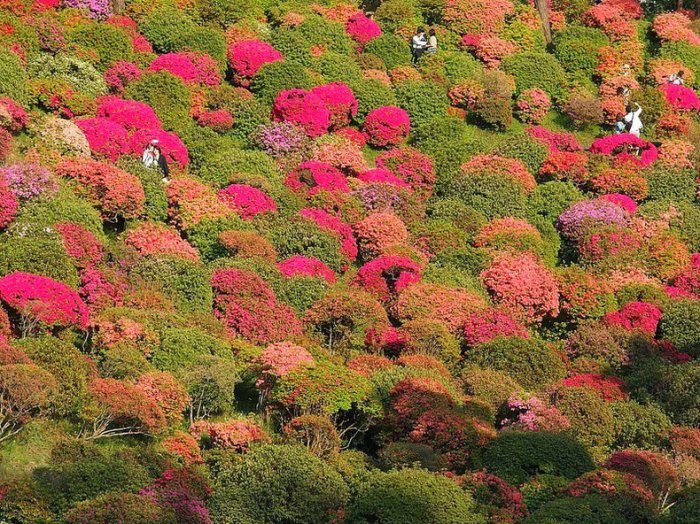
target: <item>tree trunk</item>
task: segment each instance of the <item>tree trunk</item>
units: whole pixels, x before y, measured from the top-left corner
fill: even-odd
[[[113,14],[118,15],[122,14],[125,10],[125,0],[109,0],[110,6]]]
[[[682,0],[677,0],[676,5],[676,10],[681,10],[683,7],[684,1]]]
[[[547,4],[547,0],[535,0],[536,7],[539,13],[540,18],[545,39],[547,45],[551,45],[552,41],[551,23],[549,15],[549,10]]]

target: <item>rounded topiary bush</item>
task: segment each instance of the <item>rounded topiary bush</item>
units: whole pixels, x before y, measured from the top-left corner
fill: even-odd
[[[700,357],[700,324],[697,319],[700,319],[700,301],[694,300],[682,300],[673,302],[664,310],[659,327],[659,335],[664,339],[668,340],[672,343],[680,350],[696,357]]]
[[[486,447],[481,458],[481,464],[490,472],[513,484],[520,484],[537,475],[545,473],[561,476],[573,480],[586,472],[594,469],[594,463],[583,445],[566,434],[561,433],[503,431],[502,433]]]
[[[496,148],[495,153],[501,156],[518,160],[522,162],[532,174],[537,174],[540,168],[549,155],[549,151],[547,147],[524,132],[519,134],[514,134],[504,137],[500,145]]]
[[[182,80],[166,71],[147,72],[129,85],[126,92],[127,96],[136,100],[144,102],[153,108],[165,128],[169,130],[177,130],[185,127],[189,119],[190,103],[190,93]]]
[[[314,83],[311,79],[303,66],[293,62],[283,60],[263,65],[258,71],[251,85],[251,89],[255,93],[263,100],[267,102],[272,102],[281,91],[292,89],[310,89]]]
[[[649,192],[648,197],[652,200],[669,200],[674,202],[689,201],[694,201],[696,197],[696,175],[694,169],[673,168],[663,165],[652,167],[644,172],[649,185]]]
[[[565,497],[556,499],[546,503],[540,507],[524,520],[524,524],[548,524],[552,523],[563,524],[623,524],[630,522],[624,514],[625,506],[623,500],[605,496],[601,494],[592,494],[579,497]]]
[[[407,111],[411,119],[412,124],[418,127],[430,121],[435,118],[445,117],[449,102],[444,88],[432,82],[424,81],[409,81],[400,83],[395,90],[398,105]]]
[[[160,337],[160,346],[154,351],[151,361],[159,370],[175,372],[184,368],[201,356],[217,356],[224,357],[231,356],[231,348],[226,342],[209,334],[199,328],[173,328],[164,330]]]
[[[555,102],[563,97],[566,80],[566,76],[562,67],[555,57],[546,53],[525,52],[509,56],[502,61],[502,70],[516,78],[516,88],[518,93],[534,88],[539,88],[545,91]]]
[[[404,40],[392,34],[387,33],[369,42],[364,48],[364,52],[373,54],[380,58],[384,63],[388,71],[396,67],[410,64],[411,60],[410,48]]]
[[[554,54],[565,69],[571,73],[584,75],[588,77],[592,76],[598,64],[598,50],[609,43],[609,39],[600,29],[571,25],[555,33],[554,42]]]
[[[6,96],[21,103],[27,102],[27,93],[26,88],[28,79],[26,69],[22,64],[18,56],[8,50],[3,50],[0,54],[0,95]]]
[[[527,202],[527,196],[521,184],[514,180],[497,174],[483,172],[481,173],[461,173],[453,178],[451,182],[445,189],[445,195],[458,199],[468,206],[480,212],[489,219],[508,216],[513,217],[523,217],[526,210]]]

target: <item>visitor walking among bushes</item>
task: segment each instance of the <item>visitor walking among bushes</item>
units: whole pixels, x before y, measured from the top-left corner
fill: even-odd
[[[416,32],[412,39],[411,47],[412,49],[412,63],[416,64],[426,50],[428,44],[425,33],[425,29],[423,27],[419,27]]]

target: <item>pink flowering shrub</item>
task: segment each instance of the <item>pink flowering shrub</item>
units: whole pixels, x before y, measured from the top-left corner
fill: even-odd
[[[427,200],[431,195],[436,179],[436,175],[431,157],[430,157],[411,147],[404,147],[383,151],[375,158],[375,162],[378,168],[386,169],[392,172],[398,177],[407,182],[414,191],[420,196],[421,200]]]
[[[583,150],[577,139],[573,134],[564,132],[557,133],[541,126],[535,126],[526,128],[526,133],[533,138],[548,146],[551,151],[576,152]]]
[[[633,199],[626,195],[617,193],[607,194],[599,196],[599,200],[603,200],[617,205],[626,211],[630,216],[635,214],[637,207],[637,203]]]
[[[332,284],[336,282],[336,276],[333,270],[329,268],[326,264],[317,258],[313,257],[307,257],[295,255],[277,264],[278,269],[286,277],[301,276],[305,276],[321,278]]]
[[[661,310],[652,304],[644,302],[629,302],[622,307],[619,311],[608,313],[603,319],[604,323],[611,326],[618,326],[630,331],[639,331],[653,335],[655,334],[660,320],[662,316]]]
[[[57,182],[52,175],[49,169],[43,166],[31,163],[33,164],[15,164],[0,168],[0,180],[4,179],[4,181],[11,192],[20,200],[27,200],[44,193],[49,194],[55,193],[58,188]]]
[[[376,168],[361,173],[357,178],[362,181],[368,183],[374,183],[389,184],[401,188],[410,189],[409,184],[386,169]]]
[[[274,122],[272,123],[259,126],[253,137],[257,145],[267,154],[275,158],[286,158],[284,157],[296,158],[292,155],[301,155],[308,148],[310,140],[306,135],[302,128],[294,124],[287,122]]]
[[[678,12],[670,12],[657,15],[653,20],[652,27],[661,41],[674,42],[686,42],[696,46],[700,46],[700,37],[690,27],[691,21],[685,14]]]
[[[88,321],[88,308],[76,292],[65,284],[43,276],[21,272],[16,272],[0,278],[0,299],[4,305],[21,315],[25,320],[23,324],[34,321],[49,327],[63,327],[76,326],[83,329],[87,327]]]
[[[199,53],[185,52],[161,54],[149,65],[148,71],[160,71],[164,70],[169,72],[175,76],[180,77],[187,85],[199,84],[210,86],[215,86],[221,83],[221,78],[216,61],[208,55]]]
[[[282,60],[282,54],[269,44],[259,40],[240,40],[228,46],[227,55],[229,65],[234,74],[234,78],[239,85],[247,85],[251,78],[253,78],[261,67],[266,64]]]
[[[331,124],[331,114],[323,100],[313,93],[300,89],[282,90],[277,96],[273,105],[273,120],[278,121],[283,121],[296,124],[303,128],[309,137],[317,137],[326,134]]]
[[[260,376],[256,382],[256,386],[261,392],[271,390],[277,380],[302,367],[306,366],[310,366],[314,364],[314,358],[305,348],[289,342],[282,342],[268,345],[257,359],[257,363],[261,366]]]
[[[7,185],[4,179],[0,177],[0,230],[6,228],[14,219],[19,208],[19,202],[16,196]]]
[[[551,107],[551,101],[546,92],[538,88],[534,88],[525,91],[520,95],[516,103],[516,110],[522,121],[529,124],[538,124],[545,118]]]
[[[696,111],[700,110],[700,100],[694,90],[688,87],[682,85],[668,84],[664,84],[659,88],[664,94],[666,99],[672,107],[685,111]]]
[[[95,155],[105,158],[114,162],[122,155],[128,151],[128,137],[126,129],[120,124],[107,118],[95,117],[97,118],[87,118],[75,120],[75,123],[83,132],[88,141],[91,150]]]
[[[108,87],[112,92],[121,93],[125,90],[128,85],[139,78],[142,73],[138,65],[131,62],[121,61],[116,61],[104,72],[103,77]]]
[[[478,58],[484,62],[487,68],[497,68],[503,59],[519,51],[519,46],[511,41],[503,39],[497,36],[487,36],[478,39],[475,48],[475,53]]]
[[[391,249],[405,244],[408,239],[408,232],[405,225],[402,220],[392,213],[375,213],[370,215],[363,220],[354,225],[354,229],[356,236],[360,253],[365,261],[387,253]]]
[[[570,426],[570,422],[567,416],[560,412],[558,408],[542,400],[535,396],[528,397],[520,394],[514,394],[509,397],[505,409],[505,417],[500,423],[502,430],[511,429],[521,431],[542,431],[555,432],[567,430]]]
[[[467,345],[472,346],[489,341],[498,337],[504,337],[517,336],[523,338],[529,338],[529,334],[526,327],[519,322],[514,316],[505,310],[497,308],[489,308],[482,311],[474,313],[468,317],[464,325],[464,338]]]
[[[315,222],[322,230],[330,232],[338,236],[340,241],[342,254],[351,261],[355,260],[358,254],[358,250],[355,238],[353,234],[352,227],[338,218],[321,209],[311,208],[305,208],[299,211],[299,215]]]
[[[308,161],[301,164],[294,170],[288,174],[285,180],[285,185],[293,191],[305,193],[309,196],[313,196],[320,191],[334,191],[349,192],[349,187],[346,178],[340,171],[328,163],[317,161]]]
[[[383,255],[363,265],[359,270],[354,282],[369,292],[379,296],[381,300],[385,301],[411,284],[421,280],[421,266],[410,258],[396,255]]]
[[[621,161],[631,161],[642,167],[652,164],[658,158],[658,150],[654,144],[627,133],[623,133],[618,135],[609,135],[595,140],[590,147],[590,153],[612,156]],[[628,147],[633,147],[638,148],[640,152],[640,156],[632,155],[628,152]]]
[[[124,295],[127,289],[127,284],[125,278],[118,273],[89,268],[81,271],[80,278],[79,295],[93,311],[98,311],[112,307],[118,307],[123,305],[123,301]]]
[[[129,143],[132,154],[140,156],[149,143],[153,140],[158,140],[158,144],[169,163],[175,163],[183,167],[187,167],[189,160],[189,154],[187,148],[179,137],[174,133],[158,128],[144,129],[142,128],[131,135]]]
[[[462,173],[467,176],[472,175],[488,174],[494,176],[500,176],[514,181],[522,186],[524,190],[528,193],[536,187],[536,181],[521,161],[515,159],[494,155],[479,154],[474,156],[468,161],[461,165]]]
[[[498,258],[485,270],[481,274],[481,278],[494,300],[496,302],[516,312],[526,320],[532,322],[538,322],[547,317],[556,317],[559,312],[559,291],[557,281],[551,271],[544,267],[538,259],[530,253],[523,253],[516,256],[502,256]]]
[[[0,97],[0,125],[12,133],[15,134],[23,130],[27,125],[29,118],[27,113],[22,106],[16,103],[13,99],[6,97]]]
[[[219,198],[237,212],[243,219],[250,219],[260,214],[277,212],[277,206],[274,200],[264,192],[251,186],[243,184],[232,184],[219,192]]]
[[[108,0],[64,0],[63,5],[65,7],[73,8],[83,10],[87,13],[90,18],[98,20],[105,20],[111,15],[111,5]]]
[[[102,243],[97,239],[95,235],[79,224],[68,222],[55,224],[54,228],[60,235],[67,254],[75,260],[77,266],[81,269],[94,268],[103,260],[105,252]]]
[[[248,420],[230,420],[222,422],[211,422],[202,420],[196,422],[190,426],[189,431],[192,436],[198,440],[203,441],[205,445],[214,448],[232,450],[239,452],[243,452],[247,451],[251,444],[258,442],[267,442],[269,438],[262,428],[253,422]]]
[[[366,116],[363,128],[364,132],[367,134],[369,143],[377,147],[397,146],[406,140],[410,132],[411,126],[409,115],[405,110],[394,106],[383,106],[373,110]]]
[[[311,89],[311,93],[315,95],[322,100],[326,107],[330,112],[330,117],[331,129],[339,129],[350,124],[351,120],[357,115],[358,107],[358,103],[352,90],[346,84],[339,82],[336,82],[317,86]]]
[[[606,226],[627,226],[629,219],[629,215],[624,209],[613,203],[603,200],[584,200],[573,204],[559,216],[557,227],[565,238],[577,241],[581,240],[589,233],[599,228]]]
[[[370,41],[382,35],[382,31],[378,23],[369,18],[362,12],[358,12],[347,19],[345,28],[348,35],[359,44],[360,47],[364,47]]]
[[[136,252],[143,256],[162,255],[168,255],[189,260],[195,261],[199,260],[199,255],[197,251],[174,230],[169,228],[163,224],[149,222],[145,222],[128,231],[124,239],[124,243],[128,246],[136,250]]]
[[[162,125],[154,110],[146,103],[133,100],[127,100],[119,98],[115,96],[106,96],[98,99],[97,116],[108,119],[119,124],[129,131],[136,131],[144,129],[160,129]]]
[[[233,117],[229,111],[225,109],[213,110],[205,111],[197,115],[197,123],[201,126],[210,128],[219,133],[223,133],[231,129],[234,123]]]
[[[614,376],[606,377],[598,374],[589,373],[572,376],[561,381],[562,385],[566,387],[579,388],[589,388],[595,391],[604,400],[609,402],[614,401],[627,400],[627,395],[624,390],[624,384],[622,380]]]

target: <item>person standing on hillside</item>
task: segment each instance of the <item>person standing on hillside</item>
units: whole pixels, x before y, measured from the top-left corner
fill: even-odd
[[[429,36],[427,46],[427,54],[433,54],[437,53],[438,41],[437,42],[436,32],[434,28],[429,29]]]
[[[418,27],[415,35],[413,36],[411,44],[412,56],[412,63],[415,64],[417,63],[425,51],[428,43],[426,38],[425,31],[424,27]]]

